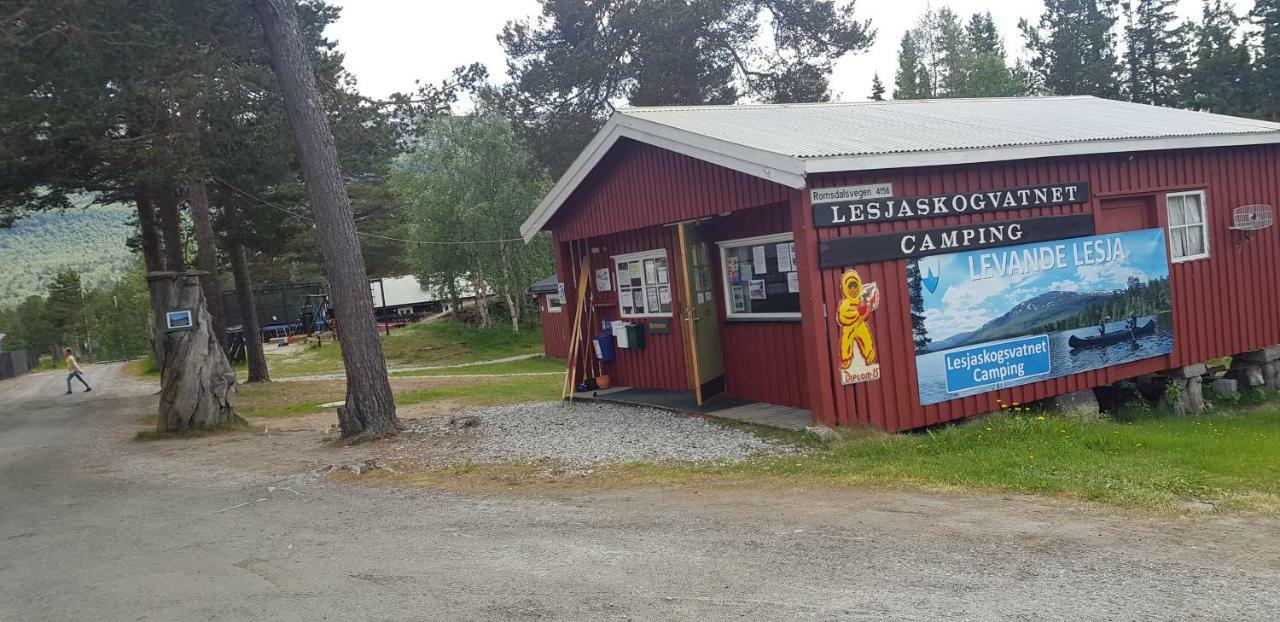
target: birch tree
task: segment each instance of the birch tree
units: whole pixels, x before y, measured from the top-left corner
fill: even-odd
[[[504,301],[514,333],[532,307],[524,293],[528,286],[553,270],[549,243],[542,237],[527,245],[520,239],[519,228],[550,186],[545,173],[536,166],[528,149],[519,141],[509,121],[495,115],[483,114],[471,117],[442,117],[423,124],[423,145],[399,160],[392,173],[391,187],[411,219],[413,239],[422,241],[414,255],[421,280],[446,289],[461,281],[473,286],[484,325],[491,321],[482,293],[490,292]]]

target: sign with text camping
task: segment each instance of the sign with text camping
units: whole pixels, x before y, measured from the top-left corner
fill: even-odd
[[[1169,354],[1173,346],[1169,270],[1164,229],[1149,229],[947,254],[911,260],[908,264],[907,281],[920,401],[926,405],[999,389]]]
[[[882,184],[811,190],[814,223],[816,227],[831,227],[889,222],[893,221],[978,214],[989,212],[1079,204],[1089,202],[1089,187],[1087,182],[1064,183],[926,196],[893,198],[884,196],[885,189],[892,195],[892,184]]]
[[[1089,214],[985,222],[936,228],[905,230],[879,234],[849,236],[820,241],[819,246],[819,266],[824,269],[889,260],[908,259],[974,249],[1016,245],[1093,234],[1095,221]]]

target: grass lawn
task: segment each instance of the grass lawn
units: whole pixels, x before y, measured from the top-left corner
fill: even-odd
[[[521,360],[451,368],[395,372],[390,373],[392,377],[412,377],[493,374],[565,373],[566,365],[565,360],[540,357]]]
[[[440,400],[453,400],[462,407],[493,405],[518,402],[554,400],[560,398],[561,380],[558,376],[519,376],[510,378],[456,379],[442,378],[428,387],[412,386],[423,383],[392,382],[397,406],[406,406]],[[345,398],[344,382],[340,381],[285,382],[243,385],[237,386],[237,410],[242,416],[274,418],[307,415],[323,411],[322,404],[339,401]]]
[[[1280,514],[1280,409],[1273,404],[1194,418],[1150,417],[1134,421],[1084,421],[1049,415],[1021,414],[1001,415],[923,433],[890,435],[855,431],[846,442],[799,457],[758,460],[736,465],[626,465],[605,470],[606,476],[642,482],[741,481],[745,479],[787,485],[841,485],[921,488],[935,490],[978,490],[1023,492],[1087,499],[1116,505],[1177,511],[1184,502],[1204,501],[1224,510]]]
[[[415,324],[392,330],[390,335],[381,335],[381,341],[388,366],[427,366],[460,364],[542,352],[542,334],[540,329],[526,330],[514,335],[507,327],[497,326],[489,330],[482,330],[472,326],[449,321],[442,321],[429,324]],[[342,371],[341,349],[336,342],[326,341],[322,346],[309,348],[304,352],[295,356],[267,356],[271,375],[282,377],[335,373]]]

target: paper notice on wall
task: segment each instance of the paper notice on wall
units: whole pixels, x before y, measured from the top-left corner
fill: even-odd
[[[644,262],[644,268],[646,283],[655,283],[657,280],[657,275],[654,261],[649,260]]]
[[[595,275],[596,283],[596,290],[599,292],[606,292],[611,291],[611,287],[610,270],[607,268],[596,269]]]
[[[732,288],[733,307],[735,312],[744,312],[746,309],[746,303],[745,299],[744,286],[738,285]]]
[[[793,271],[794,270],[798,269],[796,259],[796,251],[795,242],[788,243],[789,250],[788,254]]]
[[[787,285],[789,293],[799,293],[798,272],[789,272],[787,275]]]
[[[642,271],[641,262],[633,262],[629,264],[629,274],[630,278],[634,280],[638,280],[642,279]]]
[[[768,271],[766,259],[766,249],[764,245],[753,247],[752,251],[753,255],[754,274],[764,274]]]
[[[790,247],[790,243],[778,243],[776,247],[778,266],[779,272],[792,272],[794,268],[791,255]]]
[[[630,307],[634,306],[633,303],[632,290],[621,290],[619,296],[619,302],[620,306],[625,307]]]
[[[646,299],[648,312],[656,312],[659,308],[657,287],[648,287],[646,290]]]
[[[661,287],[659,290],[659,301],[661,305],[667,305],[671,304],[671,295],[669,287]]]
[[[657,276],[657,282],[660,284],[668,284],[668,271],[665,265],[659,265],[656,270]]]
[[[767,293],[765,281],[761,279],[756,279],[749,282],[750,292],[750,298],[753,300],[762,300],[767,298]]]

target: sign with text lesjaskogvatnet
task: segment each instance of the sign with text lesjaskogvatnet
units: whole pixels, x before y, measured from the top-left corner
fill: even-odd
[[[930,404],[1004,388],[1169,354],[1173,345],[1168,264],[1164,229],[1150,229],[952,253],[914,259],[908,278],[920,403]]]
[[[1036,336],[974,346],[945,353],[946,387],[948,393],[956,393],[982,387],[996,385],[1014,379],[1024,379],[1047,374],[1051,371],[1049,340],[1047,335]]]

